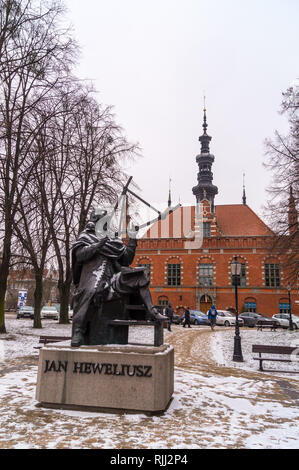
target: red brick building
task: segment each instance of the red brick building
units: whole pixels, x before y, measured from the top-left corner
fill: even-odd
[[[270,250],[273,233],[246,203],[245,188],[243,192],[243,204],[215,205],[214,199],[219,190],[213,183],[213,174],[211,170],[214,157],[210,152],[209,145],[211,137],[207,135],[206,113],[204,109],[204,134],[198,139],[201,143],[201,153],[196,158],[199,167],[198,184],[192,189],[197,201],[193,207],[181,207],[170,213],[166,218],[155,223],[139,242],[133,265],[148,265],[151,281],[151,291],[154,304],[166,305],[169,301],[177,310],[186,306],[206,312],[213,302],[219,310],[235,307],[234,288],[232,284],[230,265],[236,255],[242,264],[239,289],[239,310],[264,313],[270,316],[279,312],[288,312],[290,308],[286,286],[288,282],[288,274],[283,267],[283,260],[281,256],[274,255]],[[299,304],[298,285],[293,285],[291,293],[291,307],[293,313],[299,315]]]

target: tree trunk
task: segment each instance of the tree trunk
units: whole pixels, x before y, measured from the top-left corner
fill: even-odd
[[[64,281],[60,281],[59,280],[58,285],[60,296],[60,314],[59,323],[62,324],[69,324],[68,307],[70,303],[69,299],[70,295],[70,290],[71,282],[70,280],[66,280]]]
[[[2,262],[0,265],[0,334],[2,333],[6,333],[5,322],[5,299],[7,287],[7,282],[9,274],[9,268],[10,250],[7,250],[5,246],[4,245],[3,252]]]
[[[35,281],[34,302],[34,319],[33,328],[42,328],[42,326],[40,314],[42,306],[43,284],[42,278],[42,274],[38,272],[39,273],[35,273]]]
[[[0,334],[6,333],[5,322],[5,300],[6,286],[4,289],[2,286],[2,281],[0,281]]]

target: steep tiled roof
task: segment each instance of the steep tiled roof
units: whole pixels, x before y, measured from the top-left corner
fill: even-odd
[[[223,235],[228,236],[271,236],[272,232],[268,227],[248,205],[236,204],[234,205],[216,205],[216,211],[217,225]]]
[[[219,205],[215,207],[218,232],[217,237],[220,233],[223,236],[271,236],[273,233],[269,228],[249,206],[241,204],[234,204],[230,205]],[[165,220],[157,222],[151,227],[150,234],[148,230],[144,237],[159,238],[169,238],[167,237],[181,238],[182,234],[186,232],[186,227],[191,225],[191,229],[194,229],[195,206],[185,206],[177,209],[174,213],[169,215]],[[174,230],[173,227],[179,227]],[[177,223],[173,224],[176,219]],[[181,226],[181,230],[177,229]],[[181,232],[177,234],[174,232]]]

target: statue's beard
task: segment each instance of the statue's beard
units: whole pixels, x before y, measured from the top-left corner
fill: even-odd
[[[91,233],[95,233],[95,227],[93,226],[87,226],[85,229],[86,232]]]

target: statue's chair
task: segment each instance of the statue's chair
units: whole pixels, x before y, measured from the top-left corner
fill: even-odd
[[[128,344],[129,330],[129,326],[154,326],[154,346],[159,346],[163,344],[163,322],[146,321],[146,309],[138,295],[127,294],[119,298],[113,299],[109,301],[104,301],[100,308],[95,305],[90,307],[90,312],[88,316],[87,327],[85,335],[85,345],[112,344]]]

